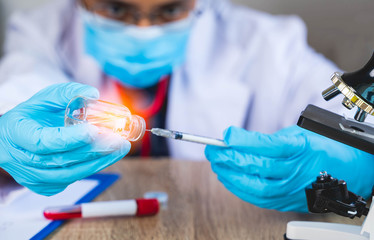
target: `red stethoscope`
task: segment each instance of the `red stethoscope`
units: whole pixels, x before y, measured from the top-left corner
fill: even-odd
[[[170,76],[165,76],[159,81],[155,96],[152,102],[147,107],[142,109],[138,109],[134,108],[134,104],[130,103],[133,101],[128,98],[124,92],[126,91],[120,83],[116,81],[115,84],[116,88],[119,93],[122,102],[125,106],[129,108],[132,113],[140,116],[144,118],[146,122],[146,126],[149,126],[150,119],[160,112],[165,102],[167,95],[169,82],[170,80]],[[145,134],[142,140],[142,145],[140,154],[142,157],[146,157],[150,156],[151,150],[151,139],[149,134]]]

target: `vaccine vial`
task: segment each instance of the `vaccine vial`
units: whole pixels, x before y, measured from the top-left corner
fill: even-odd
[[[81,96],[77,96],[71,100],[66,109],[65,116],[65,126],[70,126],[84,123],[88,123],[97,126],[101,131],[118,133],[127,140],[133,142],[141,139],[144,135],[146,128],[145,120],[141,117],[136,115],[132,115],[128,108],[122,105],[110,103],[104,101],[91,99]]]

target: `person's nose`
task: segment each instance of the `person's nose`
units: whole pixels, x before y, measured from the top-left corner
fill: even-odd
[[[139,27],[148,27],[152,25],[152,23],[149,18],[145,17],[143,17],[140,19],[139,20],[136,25]]]

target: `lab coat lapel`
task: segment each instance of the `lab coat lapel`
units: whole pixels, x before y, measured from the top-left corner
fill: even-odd
[[[234,71],[236,63],[242,54],[240,49],[234,48],[222,43],[215,38],[219,29],[217,26],[216,15],[213,11],[206,11],[199,19],[192,32],[188,48],[186,61],[185,65],[174,72],[170,85],[167,118],[167,128],[204,136],[222,139],[224,130],[231,125],[239,126],[243,126],[245,121],[250,101],[251,91],[245,84],[241,82],[236,74],[241,74]],[[179,159],[204,160],[204,145],[171,140],[169,142],[171,157]]]
[[[100,67],[98,63],[90,56],[85,53],[84,44],[84,38],[83,23],[76,5],[75,1],[71,1],[69,8],[71,8],[71,17],[65,20],[72,22],[68,24],[64,24],[64,26],[68,26],[64,35],[67,39],[63,40],[60,49],[58,49],[61,58],[63,59],[65,71],[66,72],[71,75],[71,76],[74,81],[100,88],[102,87],[103,79],[103,75]]]

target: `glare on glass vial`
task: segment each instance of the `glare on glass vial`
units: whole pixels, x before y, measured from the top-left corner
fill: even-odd
[[[109,131],[120,134],[121,136],[130,141],[136,141],[142,138],[144,135],[146,128],[145,120],[141,117],[136,115],[132,115],[128,108],[122,105],[115,104],[99,100],[90,99],[82,96],[77,96],[71,100],[66,109],[65,116],[65,126],[70,126],[84,123],[88,123],[97,126],[102,132]]]

